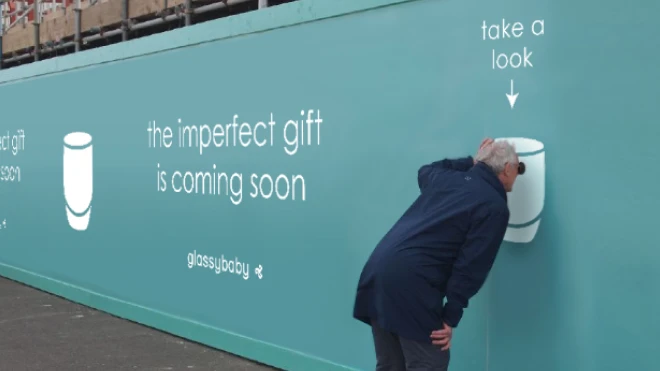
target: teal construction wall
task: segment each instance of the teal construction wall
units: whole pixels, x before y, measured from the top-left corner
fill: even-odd
[[[543,143],[544,161],[530,162],[529,183],[518,184],[515,215],[540,213],[539,231],[528,241],[505,241],[486,286],[471,303],[454,337],[452,371],[611,371],[656,369],[660,324],[656,312],[660,304],[660,256],[656,226],[660,199],[656,192],[660,106],[660,39],[655,36],[659,2],[647,0],[632,4],[612,1],[434,0],[303,0],[293,3],[0,72],[0,137],[17,138],[0,152],[0,274],[94,307],[281,368],[292,370],[374,369],[375,358],[369,328],[351,318],[356,281],[370,250],[417,195],[416,169],[436,159],[474,154],[483,136],[531,138]],[[63,158],[65,134],[84,130],[93,137],[93,193],[81,186],[86,178]],[[216,194],[174,192],[171,181],[176,171],[226,173],[231,181]],[[239,260],[250,277],[187,264],[190,253],[233,261]],[[84,209],[92,201],[88,229],[78,232],[69,225],[65,205]],[[207,148],[180,146],[178,128],[202,127]],[[226,133],[213,126],[232,124],[235,114],[244,133],[255,132],[258,143],[248,133],[215,147]],[[257,186],[264,174],[280,180],[280,197]],[[527,53],[527,64],[503,68],[502,54]],[[154,122],[159,129],[172,128],[171,141],[152,140],[147,130]],[[503,18],[509,39],[490,40]],[[512,83],[517,97],[513,109],[507,99]],[[301,123],[309,115],[323,122]],[[286,195],[284,178],[294,186]]]

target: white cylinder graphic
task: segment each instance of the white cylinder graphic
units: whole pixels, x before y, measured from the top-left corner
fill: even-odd
[[[514,137],[515,138],[499,138],[495,141],[505,140],[515,146],[520,161],[525,163],[525,173],[517,177],[512,191],[508,196],[508,204],[510,212],[509,224],[503,240],[516,243],[527,243],[533,240],[538,230],[541,220],[541,214],[544,206],[545,190],[545,151],[543,143],[534,139]]]
[[[64,141],[63,170],[63,178],[64,194],[66,205],[66,213],[69,224],[75,230],[82,231],[86,230],[89,224],[91,211],[91,205],[93,193],[93,154],[92,139],[91,135],[81,132],[74,132],[65,136]]]

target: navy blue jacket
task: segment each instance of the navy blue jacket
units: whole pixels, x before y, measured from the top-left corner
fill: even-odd
[[[423,166],[418,170],[418,183],[421,194],[378,244],[367,261],[359,279],[353,317],[370,325],[373,321],[386,330],[408,339],[430,343],[430,332],[442,328],[443,321],[452,327],[457,327],[470,298],[480,290],[494,262],[507,227],[509,216],[506,191],[494,172],[482,162],[474,166],[472,157],[453,160],[447,159]]]

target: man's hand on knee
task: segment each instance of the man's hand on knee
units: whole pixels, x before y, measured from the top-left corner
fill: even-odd
[[[445,323],[443,323],[443,329],[439,330],[436,330],[431,333],[432,344],[439,346],[442,346],[442,351],[448,350],[451,346],[451,341],[453,333],[453,329]]]

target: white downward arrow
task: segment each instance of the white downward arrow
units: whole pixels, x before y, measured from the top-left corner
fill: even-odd
[[[514,95],[514,83],[513,78],[510,83],[511,85],[511,93],[506,95],[512,109],[514,108],[516,101],[518,97],[519,93],[515,93]]]

